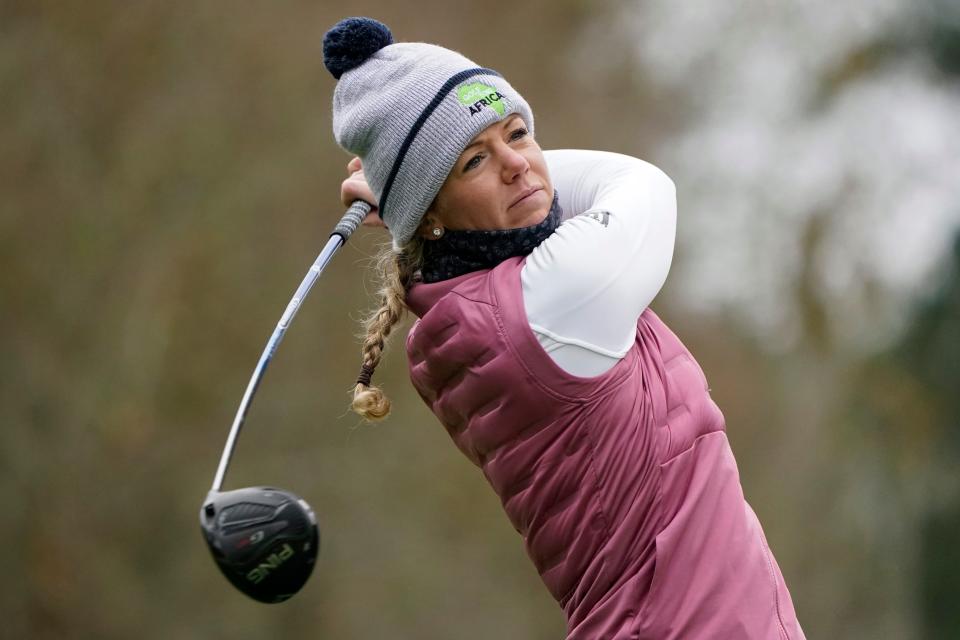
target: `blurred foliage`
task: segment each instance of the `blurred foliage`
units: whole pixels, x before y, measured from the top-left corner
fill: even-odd
[[[922,31],[922,41],[929,49],[933,59],[941,69],[948,73],[955,74],[960,74],[960,4],[952,0],[927,0],[924,4],[924,23]]]
[[[921,602],[926,638],[944,639],[960,637],[960,609],[955,605],[960,573],[960,551],[956,545],[957,535],[960,531],[960,481],[956,473],[956,462],[960,457],[960,396],[957,392],[960,379],[960,235],[954,243],[951,269],[938,293],[919,309],[915,323],[904,337],[895,356],[930,394],[934,413],[931,420],[933,447],[925,471],[931,483],[928,506],[921,518],[920,540]]]
[[[338,188],[348,158],[332,141],[329,106],[335,81],[322,68],[319,43],[325,29],[346,15],[374,15],[390,25],[399,39],[438,42],[504,72],[532,103],[543,146],[605,148],[648,158],[703,111],[695,87],[664,86],[636,70],[628,40],[596,29],[618,19],[623,5],[575,0],[470,3],[451,14],[447,3],[429,2],[412,11],[395,3],[66,2],[9,0],[0,5],[0,143],[6,151],[0,159],[0,329],[5,337],[0,369],[0,496],[3,504],[4,638],[422,638],[561,638],[564,623],[480,473],[458,454],[409,385],[399,339],[376,375],[396,403],[387,424],[363,426],[346,408],[359,361],[356,320],[371,301],[366,266],[384,237],[365,229],[332,262],[288,333],[255,400],[227,485],[277,484],[305,496],[319,515],[323,540],[318,568],[303,592],[286,604],[269,608],[244,599],[219,575],[201,539],[196,514],[212,476],[234,411],[264,342],[339,213]],[[844,348],[844,335],[832,331],[816,274],[828,208],[804,223],[802,268],[789,277],[800,339],[785,349],[771,349],[730,313],[691,313],[669,282],[655,305],[697,355],[725,414],[747,497],[761,518],[809,638],[956,637],[957,537],[958,378],[960,259],[943,270],[944,285],[918,311],[898,344],[874,355]],[[833,95],[894,48],[868,48],[823,80],[821,95]],[[938,27],[925,37],[931,58],[956,49],[956,31]],[[673,270],[682,273],[691,250],[681,248]],[[683,182],[684,165],[667,168]]]
[[[877,529],[877,538],[864,548],[874,566],[898,566],[893,578],[905,586],[903,597],[908,598],[907,606],[917,606],[918,628],[911,630],[910,636],[934,639],[959,637],[960,623],[955,605],[960,561],[954,542],[960,532],[960,482],[955,471],[960,452],[960,402],[956,395],[960,357],[960,238],[958,234],[941,285],[930,298],[919,305],[909,329],[892,348],[860,364],[845,406],[848,434],[864,452],[856,460],[862,465],[865,457],[881,462],[867,473],[851,479],[865,491],[870,483],[881,502],[872,505],[877,512],[861,514],[866,526]]]

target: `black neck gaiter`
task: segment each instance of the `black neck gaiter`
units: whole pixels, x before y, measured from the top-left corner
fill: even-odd
[[[563,217],[556,191],[547,217],[539,223],[531,226],[512,229],[484,230],[448,230],[439,240],[428,240],[424,242],[422,276],[423,283],[439,282],[474,271],[492,268],[512,257],[527,255],[558,228]]]

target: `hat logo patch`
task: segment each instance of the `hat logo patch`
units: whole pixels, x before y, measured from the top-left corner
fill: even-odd
[[[460,86],[457,90],[457,97],[461,104],[469,108],[471,116],[478,114],[485,108],[492,108],[500,117],[504,116],[506,97],[493,87],[479,82],[475,82]]]

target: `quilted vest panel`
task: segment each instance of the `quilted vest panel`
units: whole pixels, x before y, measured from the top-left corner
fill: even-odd
[[[608,372],[592,378],[576,377],[560,369],[538,343],[525,317],[520,280],[523,258],[514,258],[488,271],[473,272],[452,280],[412,287],[406,302],[419,317],[406,338],[412,384],[463,453],[481,469],[498,497],[544,582],[567,616],[568,639],[705,637],[802,638],[788,594],[755,516],[744,500],[721,413],[709,395],[704,374],[682,342],[648,308],[638,320],[635,346]]]

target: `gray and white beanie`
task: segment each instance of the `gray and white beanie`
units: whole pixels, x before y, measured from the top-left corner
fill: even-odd
[[[395,43],[387,26],[370,18],[346,18],[329,30],[324,37],[324,64],[338,81],[333,100],[333,129],[338,145],[362,159],[366,179],[378,201],[379,212],[392,236],[394,246],[401,249],[412,237],[459,156],[472,139],[493,123],[517,112],[533,134],[533,114],[524,98],[496,71],[481,67],[455,51],[425,43]]]

